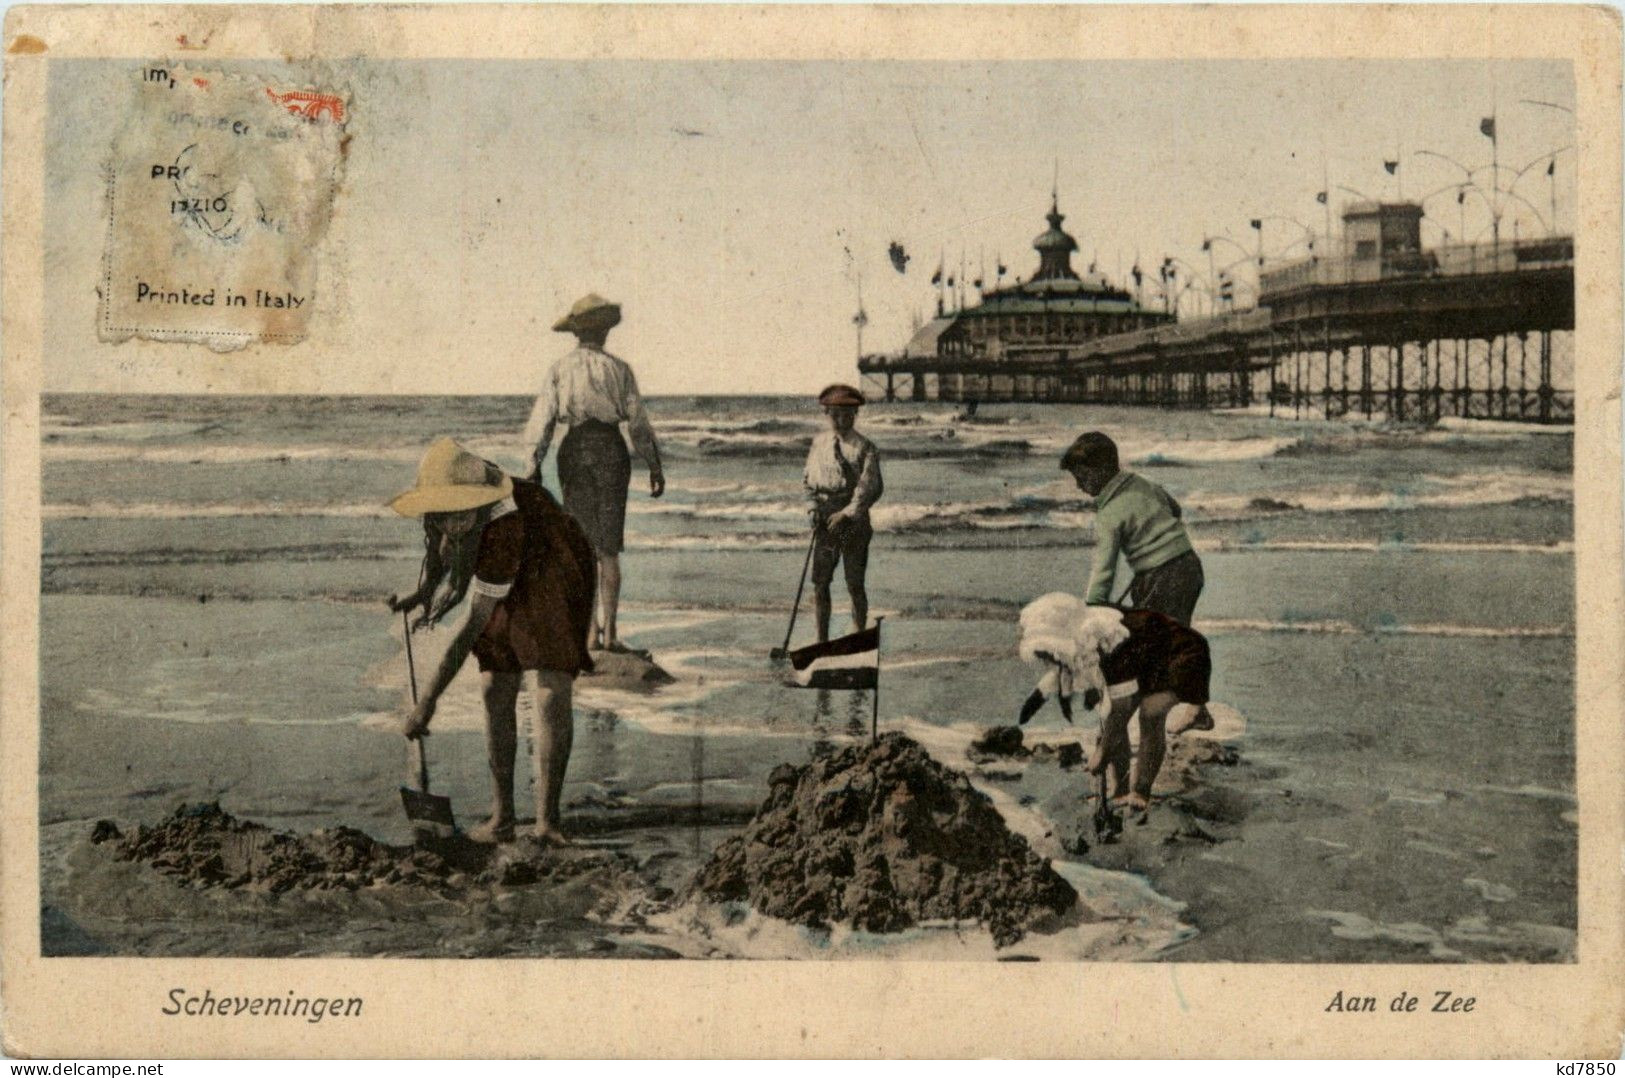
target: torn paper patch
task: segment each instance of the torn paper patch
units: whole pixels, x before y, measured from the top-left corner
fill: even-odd
[[[329,219],[343,155],[348,104],[342,96],[233,74],[148,66],[137,71],[128,119],[116,139],[108,171],[108,227],[98,327],[101,340],[145,339],[203,343],[219,351],[261,342],[292,343],[305,338],[313,308],[317,251]]]

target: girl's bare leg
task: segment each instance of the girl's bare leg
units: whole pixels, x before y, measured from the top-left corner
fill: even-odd
[[[552,845],[566,845],[570,842],[562,832],[560,800],[573,740],[573,676],[559,671],[542,670],[537,672],[534,768],[534,784],[536,803],[535,837]]]
[[[1109,767],[1111,797],[1121,797],[1128,791],[1130,770],[1130,744],[1128,736],[1128,722],[1139,703],[1137,695],[1112,700],[1110,712],[1103,723],[1102,733],[1089,764],[1090,773],[1098,774]]]
[[[619,649],[618,624],[618,605],[622,579],[618,555],[601,555],[598,559],[598,580],[599,602],[595,624],[601,628],[604,647],[610,650]]]
[[[469,831],[469,838],[478,842],[511,841],[515,819],[514,798],[514,770],[517,740],[516,703],[521,677],[518,672],[483,672],[482,691],[486,714],[486,732],[489,762],[493,784],[493,802],[489,820]]]
[[[1143,808],[1149,805],[1153,786],[1164,759],[1166,743],[1165,724],[1168,713],[1178,701],[1171,692],[1158,692],[1145,697],[1140,703],[1140,745],[1133,769],[1132,791],[1127,800],[1132,808]]]

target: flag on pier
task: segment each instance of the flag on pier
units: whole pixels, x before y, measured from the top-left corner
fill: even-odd
[[[1496,139],[1496,119],[1492,116],[1482,118],[1480,125],[1481,134],[1493,140]]]
[[[1383,164],[1386,171],[1389,175],[1396,175],[1400,162],[1397,160],[1384,160]]]
[[[1262,230],[1262,219],[1250,219],[1250,227],[1254,230]]]
[[[901,243],[894,241],[889,244],[888,255],[892,265],[900,273],[906,273],[907,264],[911,258]]]
[[[872,628],[825,642],[797,649],[790,653],[794,687],[845,690],[874,689],[878,687],[880,626],[878,622]]]

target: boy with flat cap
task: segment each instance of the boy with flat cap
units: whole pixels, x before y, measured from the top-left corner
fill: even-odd
[[[1072,474],[1078,487],[1094,498],[1096,539],[1094,565],[1085,599],[1091,605],[1111,604],[1118,554],[1127,559],[1133,572],[1126,605],[1134,609],[1157,611],[1188,627],[1204,583],[1203,568],[1183,525],[1181,506],[1164,488],[1134,473],[1120,470],[1116,444],[1102,432],[1092,431],[1080,435],[1062,457],[1061,468]]]
[[[814,529],[811,570],[814,585],[818,642],[828,642],[832,603],[831,584],[837,563],[843,564],[855,632],[867,628],[866,570],[869,546],[873,533],[868,511],[884,492],[877,451],[873,443],[855,431],[856,411],[866,402],[856,388],[838,383],[825,388],[817,398],[830,422],[830,429],[814,437],[803,474]]]

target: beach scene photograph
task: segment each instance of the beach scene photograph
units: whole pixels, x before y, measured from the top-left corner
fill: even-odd
[[[359,58],[321,63],[55,60],[49,74],[45,222],[39,596],[39,926],[43,956],[911,960],[1304,963],[1575,963],[1580,914],[1576,757],[1575,413],[1576,85],[1571,63],[1542,60],[773,61],[415,60]],[[73,227],[87,205],[108,227]]]

